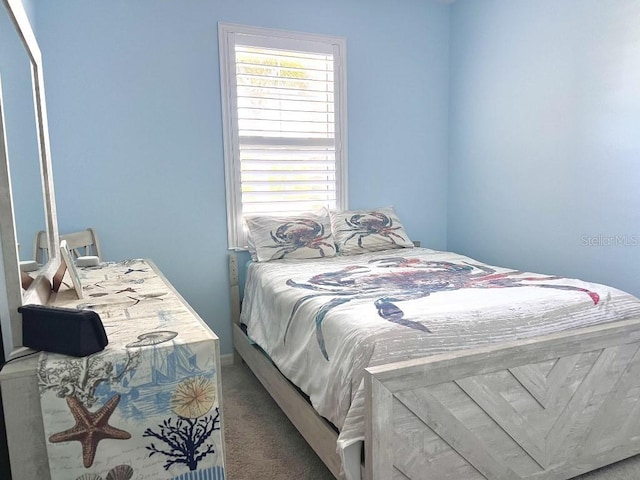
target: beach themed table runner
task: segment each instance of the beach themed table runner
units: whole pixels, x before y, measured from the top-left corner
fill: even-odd
[[[144,260],[130,260],[79,269],[84,295],[83,299],[76,298],[72,289],[59,292],[53,304],[60,307],[92,309],[100,315],[109,340],[108,346],[101,352],[81,358],[42,352],[38,363],[38,377],[45,437],[52,480],[206,479],[221,480],[225,477],[217,363],[217,338],[198,318],[156,271],[152,263]]]

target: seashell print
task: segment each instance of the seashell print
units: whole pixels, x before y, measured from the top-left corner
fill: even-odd
[[[132,467],[128,465],[122,464],[124,465],[119,465],[113,468],[109,471],[107,475],[106,480],[130,480],[133,476],[134,471]]]
[[[102,478],[100,475],[92,473],[85,473],[76,478],[76,480],[102,480]]]
[[[178,384],[173,393],[170,401],[170,405],[174,413],[183,418],[197,418],[207,413],[212,407],[216,399],[216,387],[212,380],[202,376],[195,376],[187,379]]]
[[[125,345],[127,349],[128,348],[156,345],[170,340],[176,337],[179,333],[172,331],[155,331],[145,333],[138,336],[138,341],[131,342]]]

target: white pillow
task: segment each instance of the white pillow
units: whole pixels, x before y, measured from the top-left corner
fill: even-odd
[[[373,210],[354,210],[338,212],[330,212],[331,224],[334,237],[340,255],[351,255],[390,249],[405,248],[410,248],[414,247],[392,206]]]
[[[288,216],[273,216],[261,215],[245,216],[244,218],[249,231],[249,249],[255,261],[267,261],[285,258],[309,259],[335,256],[336,248],[331,229],[331,224],[327,209],[316,212],[311,212]]]

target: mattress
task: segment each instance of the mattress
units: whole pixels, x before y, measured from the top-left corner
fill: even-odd
[[[241,320],[247,327],[248,336],[268,354],[280,371],[307,395],[316,411],[339,429],[338,450],[347,464],[345,453],[364,440],[364,368],[494,343],[504,342],[640,316],[640,301],[632,295],[608,286],[550,275],[525,272],[485,264],[458,254],[421,248],[407,248],[360,255],[308,260],[281,260],[252,264],[248,267]],[[351,473],[346,473],[347,479],[357,476],[359,456]]]

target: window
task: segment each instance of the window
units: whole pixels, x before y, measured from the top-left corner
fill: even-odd
[[[248,244],[242,215],[259,214],[290,214],[325,207],[332,209],[346,209],[346,103],[345,40],[340,38],[226,24],[219,24],[219,35],[228,231],[229,248],[244,248]]]

